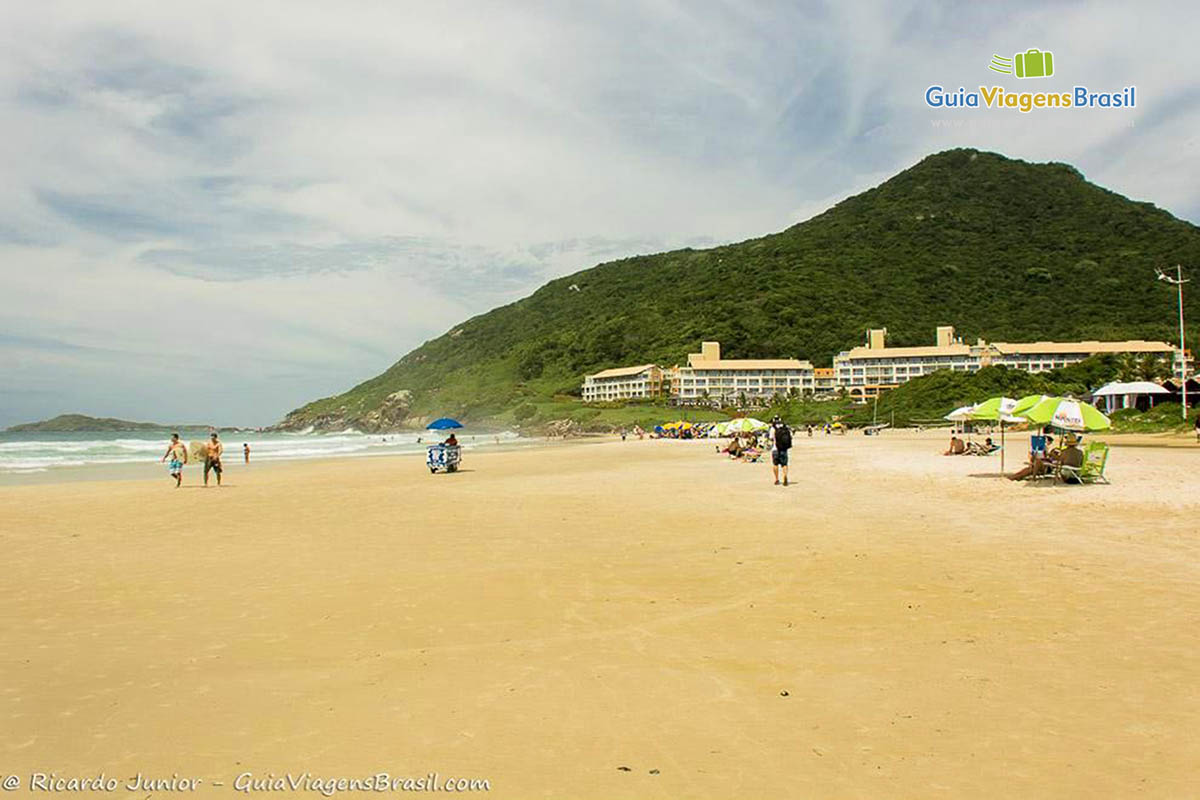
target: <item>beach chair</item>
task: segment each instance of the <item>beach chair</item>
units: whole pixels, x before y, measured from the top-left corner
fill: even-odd
[[[1084,450],[1084,460],[1080,467],[1073,467],[1061,464],[1056,471],[1056,477],[1062,482],[1095,483],[1110,483],[1104,474],[1109,452],[1109,445],[1098,442],[1092,442],[1087,444]]]
[[[1035,434],[1030,437],[1030,444],[1031,456],[1044,457],[1047,446],[1046,436]]]

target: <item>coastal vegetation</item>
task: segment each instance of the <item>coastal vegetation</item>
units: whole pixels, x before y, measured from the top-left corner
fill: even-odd
[[[530,425],[539,420],[592,413],[575,401],[584,373],[636,363],[679,364],[705,340],[718,340],[729,358],[800,357],[825,366],[837,352],[859,344],[868,327],[887,327],[891,346],[927,344],[938,324],[953,324],[967,340],[1175,339],[1178,335],[1172,293],[1154,279],[1154,267],[1200,263],[1200,229],[1148,203],[1134,201],[1090,183],[1066,164],[1033,164],[986,152],[958,148],[933,155],[886,181],[780,233],[704,250],[685,249],[602,264],[550,282],[526,298],[467,320],[404,356],[389,369],[340,395],[316,400],[288,414],[280,428],[387,430],[414,426],[443,413],[474,422]],[[997,387],[1011,393],[1049,385],[1050,378],[982,371],[975,378],[939,373],[881,398],[879,415],[896,411],[896,421],[935,417],[933,396],[956,402]],[[1187,297],[1189,319],[1200,319],[1200,295]],[[631,414],[600,409],[592,425]],[[851,412],[856,421],[875,411],[860,408]]]

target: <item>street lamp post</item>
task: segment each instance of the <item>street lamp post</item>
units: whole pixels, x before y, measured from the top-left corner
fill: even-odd
[[[1190,281],[1183,278],[1181,265],[1176,264],[1176,277],[1171,277],[1160,269],[1156,270],[1158,280],[1163,281],[1176,286],[1178,294],[1178,307],[1180,338],[1180,376],[1182,396],[1182,406],[1181,411],[1183,419],[1187,420],[1188,409],[1187,392],[1187,365],[1182,292],[1183,284]]]

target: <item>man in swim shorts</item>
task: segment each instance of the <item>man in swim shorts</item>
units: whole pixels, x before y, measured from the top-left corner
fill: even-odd
[[[183,466],[187,463],[188,455],[186,446],[180,441],[178,433],[173,433],[166,452],[161,460],[167,462],[169,475],[176,479],[176,488],[180,487],[181,483]]]
[[[223,444],[219,441],[217,432],[213,432],[209,443],[208,444],[204,467],[204,486],[208,485],[209,474],[210,470],[215,471],[216,475],[216,480],[218,487],[221,485],[222,475],[222,471],[221,456],[223,452]]]

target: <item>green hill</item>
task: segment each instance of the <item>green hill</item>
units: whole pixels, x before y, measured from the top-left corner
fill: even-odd
[[[80,414],[63,414],[48,420],[19,424],[8,428],[6,432],[96,432],[164,430],[166,426],[154,423],[133,422],[112,418],[97,418]]]
[[[548,283],[530,296],[471,319],[404,356],[387,371],[338,396],[318,400],[288,414],[281,427],[388,429],[446,413],[476,420],[509,419],[513,408],[577,391],[583,374],[608,366],[649,362],[679,364],[702,340],[719,339],[728,358],[797,356],[827,365],[834,354],[860,342],[867,327],[888,327],[891,345],[929,344],[936,324],[953,324],[967,340],[1175,338],[1176,324],[1170,292],[1154,279],[1154,266],[1200,263],[1200,229],[1146,203],[1136,202],[1087,182],[1077,170],[1065,164],[1035,164],[960,148],[933,155],[882,184],[780,233],[705,250],[682,250],[609,262]],[[1192,292],[1188,311],[1193,320],[1200,311],[1200,298]]]

